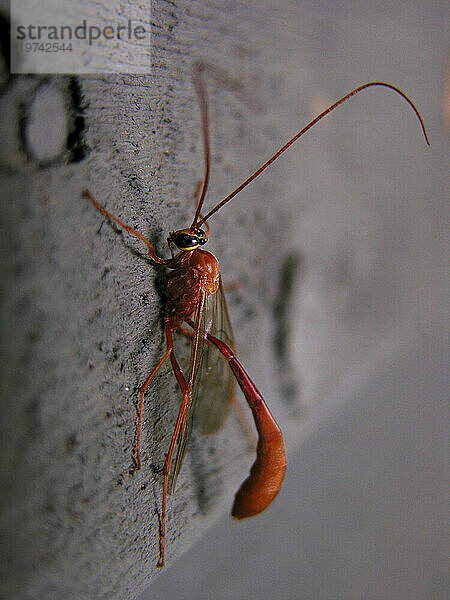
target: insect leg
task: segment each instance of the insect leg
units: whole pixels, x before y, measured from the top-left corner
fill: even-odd
[[[165,361],[171,353],[173,351],[173,347],[168,347],[166,352],[162,358],[140,388],[140,396],[139,413],[137,430],[136,441],[136,459],[137,469],[141,469],[140,454],[140,441],[143,411],[144,395],[147,388],[151,381]]]
[[[231,403],[235,411],[240,426],[244,435],[247,440],[249,450],[252,450],[256,448],[256,438],[254,431],[241,403],[239,401],[236,395],[234,385],[231,397]],[[194,335],[192,331],[182,326],[179,326],[176,331],[183,335],[192,339]],[[206,336],[207,342],[208,340],[208,336]]]
[[[129,226],[125,224],[112,214],[103,207],[94,197],[89,190],[84,190],[81,195],[90,202],[96,209],[108,218],[114,222],[129,233],[139,238],[148,246],[150,258],[155,262],[159,264],[166,264],[165,260],[157,256],[155,250],[154,246],[143,236],[137,231]]]
[[[170,318],[166,314],[165,319],[165,327],[167,346],[171,351],[170,356],[173,371],[181,390],[183,397],[169,448],[163,468],[163,474],[164,478],[161,523],[161,537],[160,560],[158,567],[164,567],[165,561],[165,531],[166,511],[168,487],[168,480],[170,472],[170,466],[175,445],[177,441],[182,423],[185,419],[186,412],[190,406],[191,394],[189,387],[173,352],[173,345],[172,326],[170,322]]]
[[[227,361],[244,395],[251,410],[258,433],[257,455],[248,477],[241,486],[236,495],[231,515],[239,519],[256,515],[268,507],[281,488],[286,468],[286,457],[283,439],[280,428],[271,414],[260,393],[235,356],[233,351],[223,342],[217,338],[207,333],[206,336],[208,341],[215,345]],[[193,320],[186,320],[188,324],[193,328]]]

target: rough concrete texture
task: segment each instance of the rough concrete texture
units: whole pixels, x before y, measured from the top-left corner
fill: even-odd
[[[206,58],[240,79],[250,94],[265,105],[260,114],[212,81],[208,85],[211,106],[212,176],[208,206],[221,199],[321,108],[367,78],[390,77],[389,68],[356,62],[342,74],[337,48],[320,61],[329,7],[299,12],[297,3],[289,3],[281,14],[275,3],[174,2],[156,1],[152,9],[153,60],[148,77],[5,77],[1,100],[3,141],[0,151],[3,202],[2,487],[4,597],[22,599],[136,598],[157,574],[162,486],[161,469],[180,401],[169,367],[156,379],[147,396],[142,445],[143,470],[133,471],[137,388],[164,351],[158,283],[162,273],[146,258],[142,244],[120,233],[79,196],[86,186],[115,214],[154,242],[164,255],[166,233],[190,221],[195,187],[203,169],[198,109],[190,77],[192,61]],[[211,221],[210,248],[219,258],[225,283],[241,283],[228,297],[240,356],[286,432],[288,447],[294,447],[325,412],[349,399],[375,366],[390,360],[407,340],[411,326],[430,331],[440,323],[440,304],[425,292],[436,277],[422,238],[439,227],[433,211],[427,231],[410,223],[422,218],[423,203],[418,202],[412,215],[406,198],[428,198],[427,168],[440,158],[426,149],[411,111],[400,99],[381,90],[358,99],[331,118]],[[234,416],[215,439],[195,435],[168,510],[168,562],[188,548],[219,516],[230,509],[233,495],[253,459]],[[413,61],[393,82],[413,95],[432,130],[441,126],[432,99]],[[414,262],[422,280],[410,282],[411,248],[419,248]],[[357,32],[346,43],[362,44]]]

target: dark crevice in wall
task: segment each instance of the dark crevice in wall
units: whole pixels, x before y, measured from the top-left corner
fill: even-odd
[[[0,85],[0,95],[7,89],[7,87],[14,76],[10,74],[10,61],[11,57],[10,46],[10,29],[11,27],[9,18],[2,13],[0,13]]]
[[[84,114],[88,105],[85,101],[82,93],[82,89],[78,78],[73,76],[69,78],[68,90],[71,103],[70,107],[71,115],[71,124],[66,142],[68,154],[67,159],[69,163],[77,163],[84,159],[88,152],[88,148],[84,140],[84,136],[86,125]]]
[[[284,259],[280,269],[277,287],[278,291],[277,295],[273,304],[272,311],[275,325],[274,334],[272,339],[275,358],[278,363],[278,371],[280,375],[280,388],[282,396],[291,407],[295,404],[299,397],[299,384],[294,375],[294,371],[289,353],[289,344],[291,335],[290,326],[290,321],[294,287],[303,269],[304,263],[303,257],[297,252],[291,252]]]

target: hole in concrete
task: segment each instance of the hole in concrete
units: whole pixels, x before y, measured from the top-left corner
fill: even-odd
[[[51,84],[43,84],[36,91],[28,110],[23,132],[25,148],[30,157],[42,164],[51,164],[64,154],[68,130],[64,94]]]

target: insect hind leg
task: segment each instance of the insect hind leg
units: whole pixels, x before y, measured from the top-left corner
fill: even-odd
[[[168,347],[166,352],[162,358],[147,378],[143,384],[140,389],[140,394],[139,413],[137,430],[136,441],[136,461],[137,469],[141,469],[140,452],[140,441],[142,424],[143,412],[144,395],[147,388],[153,378],[159,370],[165,361],[168,357],[173,351],[173,347]]]
[[[250,422],[248,419],[243,407],[236,396],[236,389],[234,385],[231,398],[231,403],[234,410],[240,427],[247,441],[248,449],[253,450],[256,446],[257,441]],[[193,338],[193,331],[189,330],[181,325],[176,329],[179,333],[191,339]],[[209,344],[213,345],[210,339],[209,340],[207,335],[206,338]]]
[[[166,314],[165,321],[165,330],[168,350],[170,349],[170,356],[172,368],[182,393],[183,397],[182,401],[166,458],[163,469],[163,494],[161,518],[161,534],[160,561],[157,567],[164,567],[165,563],[166,509],[167,505],[168,483],[172,458],[176,442],[190,404],[191,396],[188,384],[183,374],[173,351],[173,338],[172,333],[173,329],[169,318]]]

